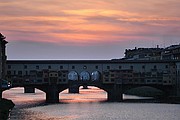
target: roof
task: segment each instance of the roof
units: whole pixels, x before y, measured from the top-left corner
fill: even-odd
[[[82,63],[87,64],[107,64],[110,63],[108,64],[116,63],[114,64],[123,63],[162,63],[177,62],[177,60],[125,60],[117,59],[113,59],[111,60],[7,60],[7,64],[84,64]]]

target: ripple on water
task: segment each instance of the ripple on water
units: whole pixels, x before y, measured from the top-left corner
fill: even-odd
[[[60,104],[50,104],[48,105],[44,103],[45,95],[42,91],[38,91],[34,94],[23,94],[23,90],[17,89],[12,90],[14,91],[9,91],[5,92],[4,97],[12,99],[16,103],[16,107],[12,110],[11,115],[11,120],[102,120],[100,119],[109,120],[180,120],[180,115],[179,113],[180,109],[180,105],[176,104],[170,104],[148,103],[123,103],[113,102],[115,103],[100,102],[106,99],[106,93],[101,90],[97,90],[92,88],[84,91],[80,91],[80,94],[67,94],[67,90],[60,94]]]

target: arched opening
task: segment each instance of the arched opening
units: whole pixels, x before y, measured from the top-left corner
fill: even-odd
[[[39,104],[44,103],[46,99],[45,99],[46,97],[46,93],[44,92],[39,89],[35,89],[35,93],[24,93],[24,87],[15,87],[10,89],[9,89],[5,91],[3,91],[3,98],[5,98],[13,101],[17,107],[33,106]]]
[[[79,103],[83,102],[81,103],[86,102],[102,102],[107,100],[107,92],[104,90],[94,86],[88,86],[88,89],[83,89],[83,86],[79,86],[79,93],[77,94],[71,93],[70,94],[68,89],[67,89],[61,92],[60,95],[60,102],[65,103],[78,103],[81,102]]]
[[[95,71],[91,73],[91,80],[94,81],[99,81],[100,79],[100,72],[99,71]]]
[[[90,76],[89,72],[85,71],[82,71],[80,74],[80,80],[85,81],[86,81],[90,80]]]
[[[130,88],[126,90],[125,90],[124,94],[123,98],[124,96],[124,99],[153,99],[164,95],[164,91],[161,90],[157,88],[149,86],[142,86],[138,87]]]
[[[68,73],[68,80],[74,81],[78,80],[78,73],[76,71],[72,71]]]

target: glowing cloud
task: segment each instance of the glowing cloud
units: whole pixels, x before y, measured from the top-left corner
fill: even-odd
[[[94,1],[90,0],[60,0],[51,0],[53,1],[45,0],[25,0],[27,1],[22,0],[18,1],[10,0],[1,0],[0,5],[0,18],[1,32],[2,32],[11,37],[10,41],[30,41],[49,42],[59,44],[71,44],[71,43],[84,45],[97,44],[108,44],[110,40],[110,42],[115,44],[118,42],[142,39],[146,41],[150,39],[149,37],[154,37],[154,40],[158,40],[167,36],[172,35],[171,33],[167,33],[168,30],[172,31],[175,29],[179,32],[180,19],[179,8],[180,2],[177,0],[172,0],[171,2],[168,0],[160,0],[156,1],[148,0],[143,1],[133,0],[135,1],[129,0],[126,1],[120,0],[113,1],[103,0]],[[178,32],[174,32],[173,35],[178,38],[180,36]]]

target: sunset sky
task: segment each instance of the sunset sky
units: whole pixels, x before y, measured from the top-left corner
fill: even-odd
[[[7,37],[8,44],[7,45],[7,49],[8,59],[103,59],[120,58],[124,56],[124,49],[132,49],[135,47],[156,47],[157,44],[161,47],[165,47],[174,44],[180,44],[180,0],[102,0],[0,0],[0,32]]]

